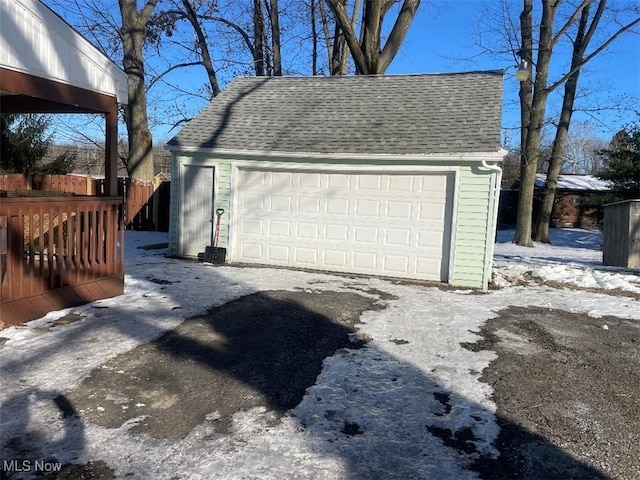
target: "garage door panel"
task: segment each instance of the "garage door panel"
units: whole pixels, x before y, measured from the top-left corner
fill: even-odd
[[[453,198],[451,174],[356,174],[339,172],[267,171],[240,170],[238,177],[239,220],[240,230],[234,236],[235,242],[231,252],[231,260],[348,272],[437,280],[447,280],[448,257],[444,252],[449,247],[452,208],[444,205]]]
[[[328,188],[345,189],[349,189],[351,184],[351,175],[347,174],[332,174],[327,176],[328,184]]]
[[[327,224],[325,228],[325,233],[324,237],[326,240],[344,242],[348,241],[349,225],[331,224]]]
[[[323,265],[321,266],[343,269],[347,267],[347,250],[343,250],[325,249],[323,256]]]
[[[316,214],[320,213],[321,203],[321,199],[317,198],[302,197],[298,198],[297,211],[298,213],[307,214]]]
[[[433,273],[439,271],[440,267],[440,263],[437,259],[426,257],[418,257],[416,260],[416,274],[423,277],[427,280],[440,280],[442,279]]]
[[[241,233],[244,235],[263,235],[263,223],[261,220],[253,219],[244,219],[241,223]]]
[[[350,200],[343,198],[326,198],[326,213],[330,215],[340,215],[345,216],[349,215]]]
[[[407,275],[410,273],[409,268],[410,263],[410,259],[408,256],[396,255],[384,255],[384,266],[386,271],[395,272],[399,274]]]
[[[270,210],[274,212],[279,212],[290,213],[292,210],[292,198],[289,196],[274,195],[269,198],[271,199],[270,206]]]
[[[257,262],[263,259],[263,250],[262,245],[255,243],[245,243],[247,242],[241,244],[241,256],[249,261],[255,261]]]
[[[264,200],[263,195],[259,194],[254,194],[242,193],[242,203],[244,208],[248,211],[260,211],[264,210]]]
[[[440,203],[426,202],[420,202],[419,209],[418,220],[436,220],[444,222],[446,209],[444,204]]]
[[[384,244],[390,246],[409,247],[411,240],[411,230],[407,228],[405,229],[394,229],[388,228],[385,229]]]
[[[446,183],[446,176],[442,175],[424,175],[420,177],[419,186],[419,191],[423,193],[433,192],[434,193],[440,193],[445,194],[447,186]]]
[[[355,226],[354,229],[354,241],[356,242],[376,245],[379,241],[379,230],[377,227]]]
[[[376,200],[357,200],[356,203],[355,214],[360,217],[374,217],[378,218],[380,215],[380,201]]]
[[[360,271],[365,270],[369,271],[373,273],[377,270],[377,256],[375,253],[359,252],[353,252],[353,266]]]
[[[414,202],[406,201],[386,201],[386,215],[388,218],[403,219],[409,219],[413,218],[415,208],[414,206]]]
[[[376,175],[356,175],[354,179],[355,179],[356,187],[359,190],[373,190],[377,192],[381,190],[383,177]]]
[[[414,177],[407,175],[390,175],[388,182],[388,190],[391,192],[399,193],[414,192]]]
[[[265,185],[267,182],[266,178],[269,172],[257,170],[247,170],[243,172],[243,183],[247,185],[256,186]]]
[[[288,264],[289,260],[289,253],[290,249],[288,246],[278,245],[267,245],[267,260],[274,263],[279,264]]]
[[[300,222],[296,224],[296,237],[304,239],[317,239],[319,235],[319,227],[317,223],[302,223]]]
[[[295,262],[306,265],[312,268],[317,266],[319,257],[318,248],[298,247],[295,250]]]
[[[273,220],[269,222],[269,235],[278,237],[282,237],[289,238],[291,235],[291,223],[287,221],[273,221]]]
[[[417,247],[422,248],[438,249],[442,249],[442,245],[443,241],[442,233],[434,230],[435,229],[427,229],[423,230],[419,230],[417,233]]]
[[[320,188],[322,185],[322,174],[318,173],[297,173],[298,183],[299,186],[305,188]]]
[[[291,172],[275,172],[275,171],[270,174],[272,175],[271,180],[271,185],[276,188],[289,188],[294,186],[294,174]]]

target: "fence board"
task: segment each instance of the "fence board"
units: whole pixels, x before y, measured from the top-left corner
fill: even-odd
[[[124,204],[123,212],[125,216],[125,228],[129,230],[168,231],[170,187],[170,182],[164,182],[158,178],[153,182],[132,181],[128,178],[120,177],[118,181],[118,195],[122,197]],[[91,176],[71,175],[47,175],[30,178],[22,174],[0,175],[0,190],[12,191],[27,190],[83,195],[105,196],[105,180],[92,178]]]
[[[0,190],[4,190],[11,191],[27,189],[28,188],[27,177],[22,174],[9,174],[7,175],[0,175]]]

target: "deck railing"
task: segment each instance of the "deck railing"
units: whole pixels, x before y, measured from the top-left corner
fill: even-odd
[[[120,208],[122,203],[121,198],[103,197],[36,197],[2,198],[0,202],[0,236],[1,272],[0,293],[0,318],[5,324],[16,323],[16,319],[39,314],[38,297],[47,296],[45,303],[52,303],[52,292],[59,291],[58,302],[48,307],[70,306],[122,293],[124,265],[124,230]],[[8,305],[24,310],[34,309],[34,313],[17,312]]]

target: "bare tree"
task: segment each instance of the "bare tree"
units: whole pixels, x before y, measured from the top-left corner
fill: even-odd
[[[636,12],[628,22],[619,24],[618,28],[608,32],[608,37],[588,53],[587,48],[597,28],[599,19],[606,6],[606,0],[599,0],[595,16],[589,16],[589,7],[597,0],[581,0],[576,3],[564,2],[560,0],[539,0],[542,10],[538,24],[534,27],[534,0],[523,0],[523,7],[520,17],[520,40],[519,53],[522,59],[536,68],[534,78],[520,84],[521,132],[521,186],[518,210],[518,217],[514,242],[524,246],[533,246],[532,235],[533,199],[536,167],[538,160],[548,98],[551,92],[566,84],[565,99],[559,118],[556,122],[557,128],[555,146],[556,152],[552,156],[549,167],[552,182],[556,181],[561,167],[564,147],[573,109],[579,73],[587,62],[603,51],[621,34],[637,25],[640,20]],[[550,62],[561,55],[562,49],[554,56],[554,48],[567,37],[571,40],[573,56],[568,71],[552,82],[548,81]],[[542,227],[536,240],[548,240],[548,216],[543,212],[538,227]],[[558,15],[562,6],[563,15]],[[546,234],[543,222],[547,223]]]
[[[518,206],[518,212],[514,242],[519,245],[526,246],[533,246],[531,235],[532,216],[536,169],[538,164],[544,119],[548,93],[546,88],[553,45],[553,27],[557,3],[552,0],[542,0],[543,9],[538,42],[538,49],[536,74],[534,80],[528,79],[520,84],[521,132],[521,167],[520,190]],[[521,44],[520,51],[523,60],[531,66],[534,52],[533,25],[533,0],[523,0],[523,9],[520,15]]]
[[[382,28],[385,16],[399,0],[365,0],[363,6],[362,20],[360,24],[360,34],[358,38],[354,24],[355,15],[348,16],[346,0],[325,0],[333,13],[339,33],[343,36],[355,64],[357,74],[363,75],[384,73],[399,50],[418,9],[421,0],[403,0],[392,28],[383,47],[382,44]],[[333,44],[333,49],[340,48],[340,39],[336,38]],[[336,59],[335,54],[331,58]]]
[[[591,7],[594,1],[590,0],[584,0],[571,17],[570,21],[579,16],[577,31],[573,40],[572,58],[568,74],[546,88],[551,91],[564,82],[564,93],[561,110],[554,141],[550,164],[542,200],[537,218],[534,240],[541,242],[549,243],[549,231],[551,216],[556,194],[558,178],[562,168],[569,129],[573,112],[578,83],[582,66],[591,58],[608,46],[617,37],[640,22],[640,16],[620,28],[616,32],[589,54],[585,53],[593,38],[606,7],[607,0],[598,0],[594,15],[590,15]],[[559,33],[565,34],[569,27],[568,22]]]
[[[119,33],[123,46],[124,57],[123,61],[124,69],[128,76],[128,104],[124,110],[128,133],[129,143],[129,155],[127,166],[130,178],[145,181],[152,181],[154,176],[153,157],[152,149],[153,143],[148,121],[145,76],[144,44],[147,36],[147,24],[159,0],[148,0],[139,12],[136,0],[119,0],[119,4],[122,22]]]
[[[591,123],[586,121],[578,122],[572,121],[571,129],[568,135],[567,144],[565,148],[564,159],[562,173],[579,174],[596,174],[602,167],[602,157],[597,153],[607,147],[607,142],[597,137]]]

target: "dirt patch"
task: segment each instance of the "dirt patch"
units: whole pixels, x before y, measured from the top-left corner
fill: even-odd
[[[500,316],[489,321],[481,332],[483,339],[477,343],[463,345],[472,350],[488,349],[497,351],[498,357],[483,373],[483,380],[493,387],[498,419],[501,430],[497,445],[502,455],[496,460],[482,460],[475,466],[483,478],[566,479],[603,478],[640,479],[640,445],[638,434],[640,430],[640,401],[638,395],[640,380],[640,323],[612,317],[594,319],[586,315],[541,308],[513,308],[501,312]]]
[[[230,419],[234,413],[256,407],[266,407],[268,422],[276,422],[288,410],[299,404],[307,388],[313,385],[322,367],[323,360],[342,348],[357,348],[366,341],[356,336],[355,326],[363,311],[385,308],[373,298],[351,293],[323,292],[292,292],[276,291],[250,295],[211,310],[205,315],[190,319],[153,342],[138,347],[117,357],[96,370],[76,389],[66,395],[82,416],[93,423],[112,428],[120,427],[128,421],[132,432],[143,432],[157,438],[182,438],[206,419],[214,422],[217,431],[224,435],[230,426]]]

